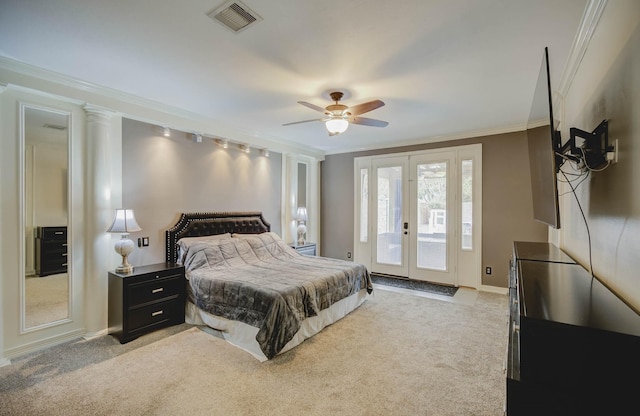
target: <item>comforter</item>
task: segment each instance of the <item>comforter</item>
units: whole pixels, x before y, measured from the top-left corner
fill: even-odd
[[[271,359],[291,340],[300,327],[302,321],[337,302],[364,289],[371,293],[373,288],[368,271],[364,265],[341,260],[301,255],[283,242],[277,234],[269,232],[255,235],[234,235],[233,237],[199,241],[188,245],[178,243],[184,253],[183,257],[187,274],[190,300],[199,308],[211,314],[242,322],[259,328],[256,339],[266,357]]]

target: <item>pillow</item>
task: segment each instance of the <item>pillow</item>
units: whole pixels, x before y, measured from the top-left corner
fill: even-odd
[[[263,236],[272,236],[276,241],[281,240],[280,236],[274,232],[264,232],[266,233],[254,234],[246,234],[234,233],[232,234],[232,238],[251,238]]]
[[[261,234],[248,234],[238,233],[234,233],[230,236],[233,238],[247,238],[256,237],[260,235]]]
[[[225,234],[210,235],[206,236],[190,237],[186,237],[179,239],[177,243],[178,255],[178,263],[182,264],[191,246],[197,243],[203,242],[207,243],[211,242],[212,243],[218,240],[231,238],[231,233],[223,233]]]

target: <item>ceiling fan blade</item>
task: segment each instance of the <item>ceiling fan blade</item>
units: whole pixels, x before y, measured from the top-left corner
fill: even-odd
[[[383,106],[386,104],[380,100],[374,100],[350,107],[349,107],[347,111],[354,116],[368,112]]]
[[[385,121],[368,118],[362,117],[353,117],[349,119],[349,123],[368,126],[379,127],[386,127],[389,123]]]
[[[317,111],[324,113],[326,113],[326,109],[310,103],[302,101],[298,101],[298,103],[304,106]]]
[[[311,120],[307,120],[292,122],[284,124],[282,125],[285,126],[299,124],[304,123],[318,121],[322,121],[325,119],[309,119]]]

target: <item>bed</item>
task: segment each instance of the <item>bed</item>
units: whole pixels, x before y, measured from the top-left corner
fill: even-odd
[[[220,331],[227,341],[245,350],[261,361],[266,361],[296,346],[359,307],[374,290],[369,273],[364,265],[343,260],[301,255],[270,230],[270,225],[260,212],[233,212],[229,213],[183,213],[175,225],[166,232],[166,261],[185,265],[187,283],[186,322],[195,325],[205,325]]]

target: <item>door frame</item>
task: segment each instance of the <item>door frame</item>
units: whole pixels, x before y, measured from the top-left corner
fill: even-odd
[[[374,155],[354,158],[354,226],[353,233],[354,261],[364,264],[371,270],[373,250],[372,250],[373,222],[367,221],[368,230],[363,241],[360,237],[360,231],[359,214],[362,207],[361,201],[367,202],[369,213],[374,205],[373,193],[370,189],[366,198],[362,199],[360,183],[360,169],[368,169],[368,176],[369,188],[371,188],[373,169],[372,160],[404,156],[407,157],[453,151],[456,155],[456,163],[454,169],[460,170],[462,160],[472,160],[473,166],[473,181],[472,244],[472,249],[464,249],[458,244],[456,259],[456,286],[463,286],[477,289],[481,289],[482,267],[482,143],[468,145],[454,146],[406,152],[400,152]],[[454,228],[458,242],[462,241],[461,235],[463,231],[461,225],[456,224]],[[454,203],[458,204],[461,200],[461,187],[457,186],[456,197]]]

